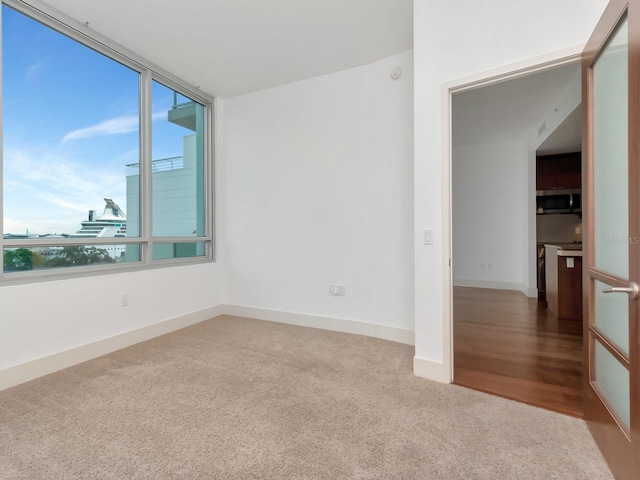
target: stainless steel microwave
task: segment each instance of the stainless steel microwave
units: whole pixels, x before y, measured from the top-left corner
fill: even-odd
[[[536,191],[536,212],[538,215],[551,214],[556,214],[581,213],[581,189],[557,189],[555,190],[546,190]]]

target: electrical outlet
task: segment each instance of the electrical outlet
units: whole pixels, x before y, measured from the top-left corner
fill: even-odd
[[[345,294],[346,287],[344,285],[334,284],[329,284],[329,296],[344,296]]]
[[[129,298],[128,293],[125,293],[121,294],[121,306],[124,307],[128,306],[129,302]]]

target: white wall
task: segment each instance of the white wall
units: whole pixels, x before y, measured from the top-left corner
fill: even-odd
[[[412,50],[371,64],[230,99],[223,100],[223,150],[225,177],[227,230],[225,236],[228,270],[228,303],[259,308],[359,321],[413,331],[413,256],[411,238],[412,208],[412,113],[413,97]],[[328,297],[329,283],[346,285],[345,297]],[[391,80],[390,71],[398,65],[404,71],[398,80]]]
[[[528,232],[522,219],[528,216],[528,160],[526,139],[522,138],[511,142],[453,147],[452,156],[453,263],[453,273],[454,285],[527,291],[529,287],[523,261],[528,243]],[[535,257],[535,249],[530,254]]]
[[[416,374],[446,380],[451,378],[449,299],[448,286],[444,282],[448,259],[449,219],[446,192],[442,184],[443,178],[449,178],[442,166],[447,166],[448,144],[442,130],[449,127],[443,123],[443,85],[511,64],[518,64],[568,48],[584,45],[606,5],[607,0],[540,0],[532,1],[490,0],[479,2],[472,0],[446,1],[414,0],[414,67],[415,71],[414,140],[415,159],[414,178],[414,197],[415,296]],[[436,240],[433,245],[423,245],[422,232],[426,227],[436,230]]]
[[[2,308],[2,333],[0,337],[0,371],[4,369],[103,340],[124,333],[215,306],[221,303],[222,291],[219,265],[212,263],[152,270],[134,273],[118,274],[4,287],[0,288],[0,304]],[[121,293],[129,293],[129,304],[126,308],[120,306]]]

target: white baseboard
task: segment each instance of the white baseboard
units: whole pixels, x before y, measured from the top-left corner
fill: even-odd
[[[481,288],[491,289],[510,290],[521,291],[521,283],[511,282],[490,281],[484,280],[462,279],[454,278],[453,283],[454,286],[466,287]]]
[[[118,350],[224,314],[282,323],[374,337],[410,345],[414,345],[414,331],[406,329],[351,320],[233,305],[220,305],[124,333],[14,366],[0,371],[0,391],[11,387]]]
[[[54,372],[115,351],[203,321],[221,315],[221,306],[217,306],[196,312],[195,312],[114,336],[24,363],[0,371],[0,391]]]
[[[443,363],[435,362],[425,359],[417,357],[414,357],[413,364],[413,369],[414,375],[420,377],[435,381],[442,383],[450,383],[453,381],[451,369],[450,367]]]
[[[224,314],[251,318],[268,321],[308,327],[367,336],[373,337],[414,346],[414,331],[391,326],[381,325],[367,322],[297,313],[288,312],[259,308],[235,305],[223,305],[221,307]]]
[[[457,278],[452,281],[454,286],[478,288],[495,289],[504,290],[519,291],[529,298],[537,298],[538,293],[537,288],[530,288],[525,284],[513,282],[505,282],[481,280],[462,279]]]

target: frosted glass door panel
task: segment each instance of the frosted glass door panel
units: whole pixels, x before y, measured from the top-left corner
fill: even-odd
[[[629,371],[596,340],[595,347],[595,377],[594,382],[600,393],[623,427],[628,431],[630,427],[630,398]]]
[[[628,111],[628,43],[627,20],[623,20],[615,34],[593,67],[594,161],[594,230],[595,268],[623,278],[628,278],[628,250],[630,240],[628,230]]]
[[[604,294],[603,290],[610,287],[605,284],[595,280],[595,323],[599,331],[605,335],[614,342],[621,352],[628,354],[629,350],[629,298],[626,294],[614,293]]]

